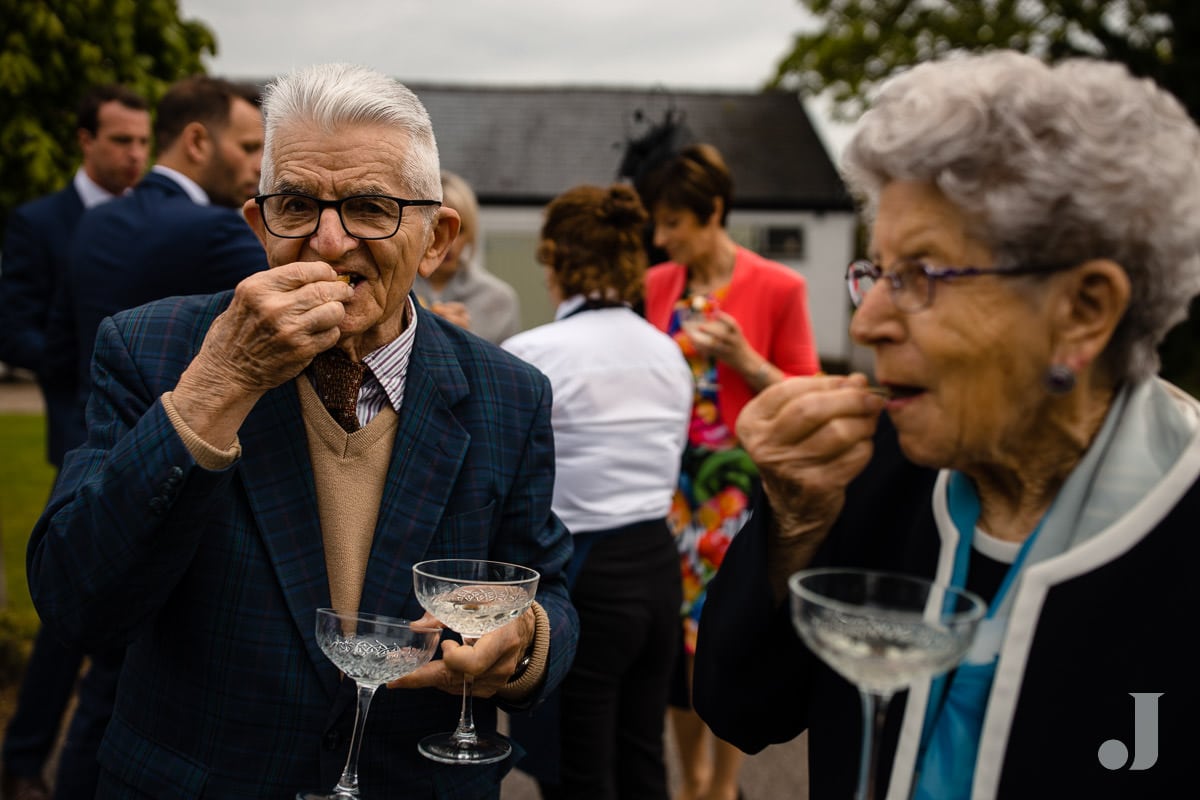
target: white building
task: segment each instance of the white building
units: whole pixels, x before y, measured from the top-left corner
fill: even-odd
[[[476,189],[481,205],[480,233],[482,258],[488,269],[511,283],[521,295],[523,327],[549,322],[553,315],[533,256],[545,204],[564,190],[583,183],[604,185],[620,180],[626,153],[671,126],[662,124],[670,119],[685,141],[710,142],[722,152],[734,177],[734,198],[727,227],[734,240],[803,274],[809,285],[810,312],[824,369],[841,371],[853,356],[847,332],[850,308],[844,281],[845,267],[855,255],[856,219],[853,205],[797,94],[786,92],[711,92],[569,87],[554,88],[428,85],[409,84],[429,109],[439,144],[443,166],[460,174]]]

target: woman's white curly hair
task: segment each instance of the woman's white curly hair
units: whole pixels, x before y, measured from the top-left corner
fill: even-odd
[[[1200,130],[1175,98],[1148,80],[1133,78],[1121,64],[1077,58],[1049,66],[1032,57],[1008,50],[925,63],[887,81],[844,151],[841,166],[845,181],[873,220],[881,187],[893,180],[930,181],[975,222],[973,233],[992,248],[999,266],[1076,264],[1094,258],[1109,258],[1124,267],[1133,288],[1129,306],[1103,358],[1116,380],[1138,381],[1154,374],[1159,366],[1157,346],[1173,326],[1185,317],[1190,300],[1200,291]]]

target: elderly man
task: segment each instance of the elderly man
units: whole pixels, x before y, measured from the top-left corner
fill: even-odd
[[[477,725],[494,729],[497,701],[527,707],[558,684],[573,657],[578,624],[560,571],[572,552],[567,532],[550,510],[554,473],[549,382],[532,367],[416,306],[410,292],[416,272],[431,273],[458,231],[457,214],[440,206],[439,161],[429,116],[404,86],[364,68],[330,65],[302,69],[268,88],[261,195],[243,209],[273,268],[244,279],[234,292],[154,302],[104,321],[97,336],[87,445],[69,454],[59,485],[29,544],[29,579],[38,611],[62,635],[84,644],[115,639],[129,643],[114,713],[101,750],[100,797],[289,797],[298,790],[332,787],[346,758],[356,690],[321,653],[314,636],[315,609],[328,605],[413,619],[423,614],[413,592],[411,566],[426,557],[473,557],[522,563],[542,573],[536,603],[516,621],[466,647],[446,641],[441,658],[376,695],[359,763],[363,792],[380,797],[495,798],[510,761],[471,767],[435,763],[417,754],[418,739],[455,724],[463,674],[474,674]]]

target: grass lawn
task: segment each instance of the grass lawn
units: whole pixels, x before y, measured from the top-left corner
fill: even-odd
[[[5,604],[0,609],[0,685],[11,679],[11,670],[22,667],[28,645],[37,629],[38,621],[30,599],[25,571],[25,553],[29,535],[48,498],[55,471],[45,460],[45,418],[39,414],[0,414],[0,554],[2,558]]]

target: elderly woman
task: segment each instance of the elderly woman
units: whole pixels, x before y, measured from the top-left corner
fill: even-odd
[[[869,393],[865,376],[796,378],[766,389],[741,414],[737,433],[761,472],[764,494],[751,522],[735,539],[703,609],[696,668],[695,706],[717,734],[752,752],[808,730],[811,798],[849,798],[855,784],[861,718],[856,690],[816,660],[790,629],[786,578],[801,567],[829,565],[867,567],[920,575],[967,588],[988,602],[988,613],[967,661],[948,677],[917,683],[890,704],[876,780],[888,797],[1163,797],[1192,782],[1197,683],[1193,663],[1179,655],[1196,601],[1192,586],[1200,545],[1194,526],[1200,509],[1200,404],[1155,376],[1157,346],[1200,288],[1200,132],[1173,97],[1111,63],[1072,60],[1051,68],[1027,56],[1004,52],[922,65],[888,82],[844,153],[844,172],[871,220],[869,259],[849,266],[853,339],[874,351],[876,377],[889,396]]]
[[[438,315],[496,344],[520,331],[520,312],[518,295],[512,286],[485,268],[478,253],[479,203],[473,188],[462,176],[448,170],[441,170],[443,205],[458,212],[461,222],[459,234],[451,244],[438,268],[428,277],[417,275],[414,279],[414,290],[422,304]]]

